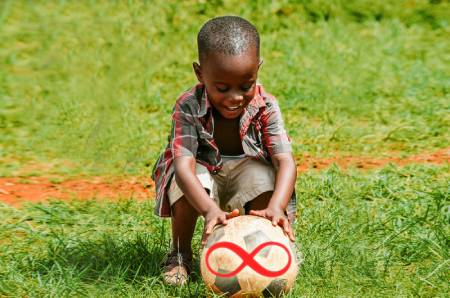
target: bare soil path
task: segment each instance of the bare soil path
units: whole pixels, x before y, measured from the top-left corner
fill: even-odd
[[[147,177],[90,177],[64,180],[58,181],[44,177],[0,177],[0,201],[9,205],[17,207],[21,206],[24,202],[44,202],[50,199],[68,200],[73,199],[91,199],[108,200],[127,199],[132,198],[138,200],[142,200],[154,197],[154,186],[152,181]],[[305,154],[296,158],[299,172],[304,172],[315,169],[324,169],[334,164],[344,169],[353,167],[365,170],[379,168],[391,163],[403,166],[410,164],[444,164],[450,162],[450,147],[431,153],[424,153],[405,158],[395,157],[374,158],[351,156],[327,158],[318,158]]]

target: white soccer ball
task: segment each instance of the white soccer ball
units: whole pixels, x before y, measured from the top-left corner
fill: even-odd
[[[300,263],[295,246],[284,233],[281,227],[272,225],[271,221],[261,217],[246,215],[229,219],[227,225],[217,226],[209,237],[207,242],[201,253],[200,267],[203,280],[208,287],[218,294],[224,294],[231,297],[249,296],[278,296],[283,293],[287,293],[294,285]]]

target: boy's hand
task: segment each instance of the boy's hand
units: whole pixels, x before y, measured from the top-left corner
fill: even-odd
[[[273,226],[279,225],[283,230],[285,234],[289,237],[291,241],[295,240],[294,236],[293,231],[290,224],[288,219],[281,208],[274,208],[268,207],[268,208],[261,210],[250,210],[249,214],[257,216],[264,217],[272,221]]]
[[[226,212],[222,211],[219,207],[216,207],[206,213],[204,217],[205,219],[205,225],[204,232],[202,238],[202,245],[204,246],[206,243],[207,239],[212,232],[214,227],[218,224],[221,224],[226,225],[228,219],[235,217],[239,215],[239,210],[235,209],[231,212]]]

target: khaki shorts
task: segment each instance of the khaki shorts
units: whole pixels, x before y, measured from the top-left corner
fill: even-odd
[[[239,159],[224,161],[223,168],[215,175],[211,175],[205,166],[198,163],[196,165],[196,175],[204,188],[208,190],[210,197],[219,205],[222,210],[229,212],[236,208],[240,210],[240,214],[245,214],[245,204],[254,199],[262,193],[274,190],[275,178],[275,172],[272,165],[263,161],[249,157]],[[174,176],[168,190],[168,195],[171,206],[184,195],[177,184]]]

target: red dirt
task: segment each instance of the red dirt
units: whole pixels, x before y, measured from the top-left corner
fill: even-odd
[[[154,197],[153,185],[146,183],[148,179],[134,177],[132,178],[117,178],[93,177],[67,180],[59,183],[51,182],[48,178],[42,177],[29,177],[25,178],[15,177],[7,177],[5,178],[0,178],[0,201],[16,207],[21,205],[26,202],[34,202],[34,203],[46,201],[49,199],[58,199],[63,200],[78,199],[80,200],[92,198],[106,200],[117,200],[121,198],[127,199],[131,198],[141,200]]]
[[[95,177],[71,179],[60,182],[52,182],[49,178],[41,177],[29,177],[25,178],[21,177],[0,177],[0,201],[12,206],[19,207],[25,202],[43,202],[49,199],[58,199],[62,200],[77,199],[91,199],[116,200],[122,198],[126,199],[131,198],[138,200],[142,200],[150,198],[154,198],[154,186],[150,179],[146,177],[119,178]],[[450,162],[450,148],[446,148],[432,153],[425,153],[405,158],[396,157],[376,158],[347,156],[343,157],[321,158],[312,157],[307,154],[297,157],[298,172],[305,172],[312,169],[323,169],[335,164],[343,169],[354,167],[365,170],[370,169],[379,168],[391,163],[403,166],[410,164],[444,164]]]
[[[379,168],[391,163],[401,166],[405,166],[409,164],[442,164],[450,162],[450,147],[439,150],[433,153],[423,153],[405,158],[395,157],[376,158],[366,157],[360,157],[350,156],[326,158],[316,158],[306,154],[296,158],[298,172],[304,172],[313,169],[323,169],[335,164],[341,168],[345,169],[347,168],[354,167],[367,170],[370,169]]]

